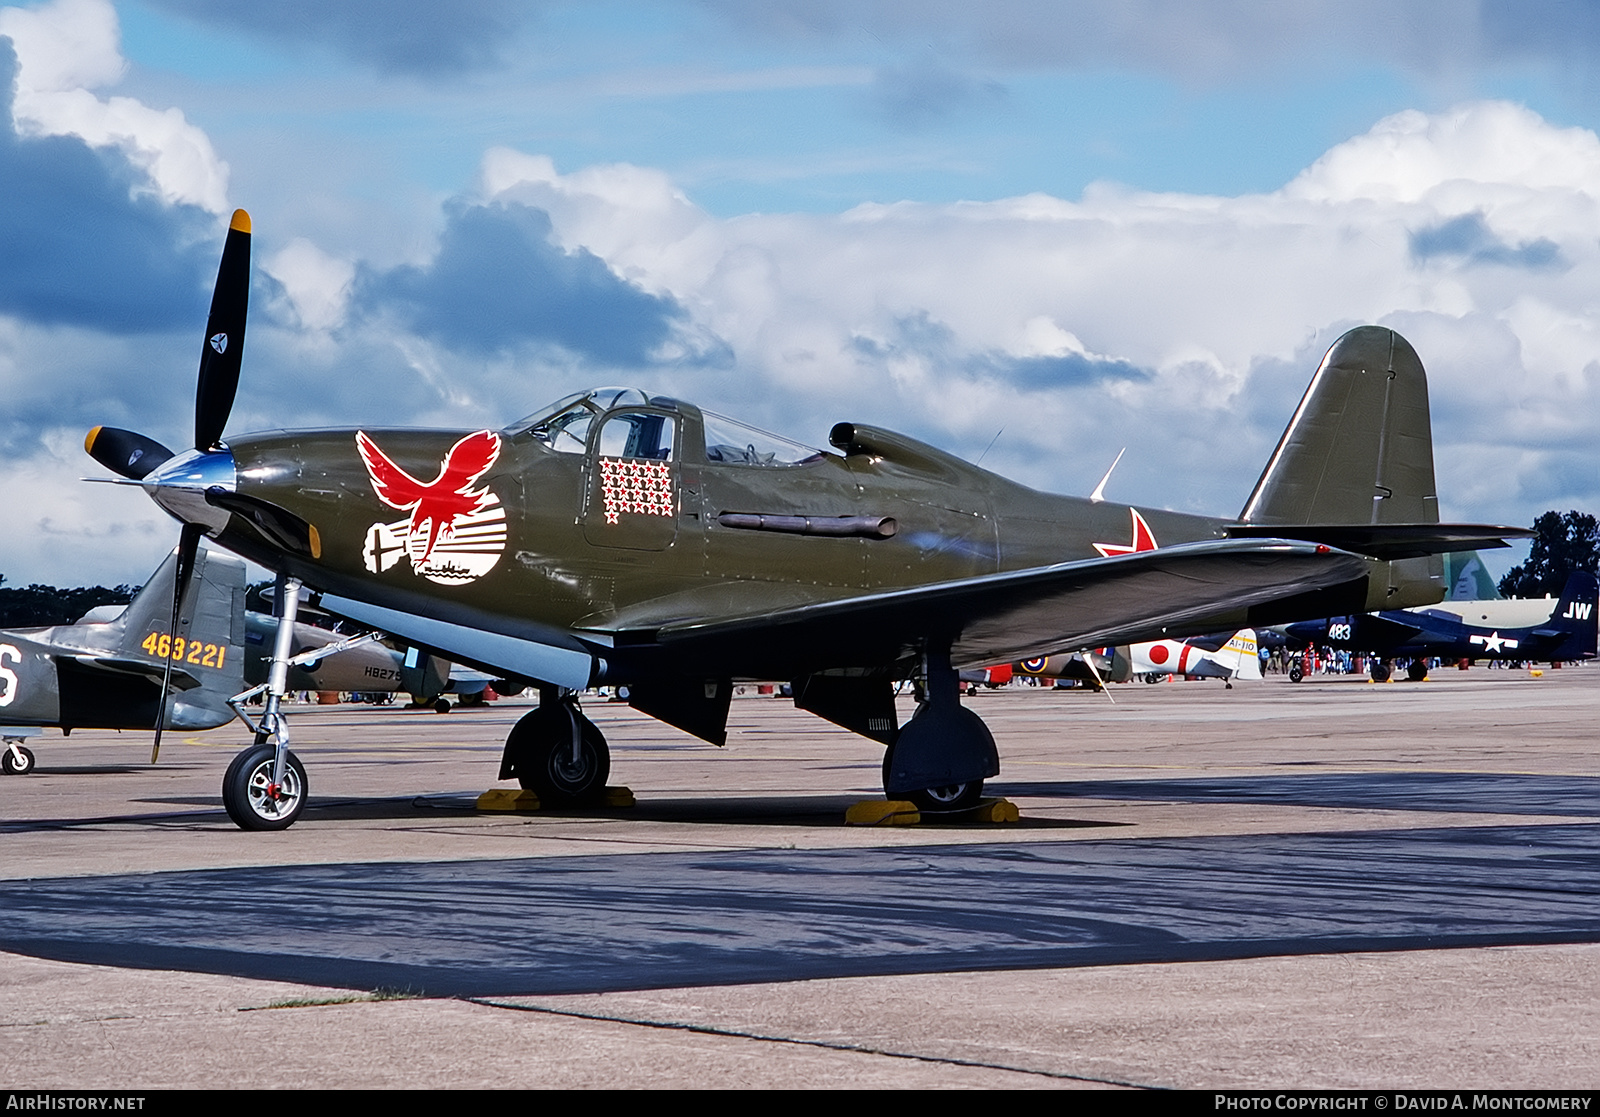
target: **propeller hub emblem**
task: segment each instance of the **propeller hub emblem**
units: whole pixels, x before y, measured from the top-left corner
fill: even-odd
[[[219,354],[225,353],[228,343],[228,335],[224,332],[219,332],[209,338],[209,343],[212,349]]]

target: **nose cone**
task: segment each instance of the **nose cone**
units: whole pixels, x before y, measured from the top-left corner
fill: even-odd
[[[237,470],[232,452],[224,448],[211,450],[190,450],[176,455],[145,476],[141,483],[157,504],[180,521],[204,526],[211,534],[220,533],[227,525],[230,513],[207,502],[205,494],[208,489],[218,487],[231,494],[237,488]]]

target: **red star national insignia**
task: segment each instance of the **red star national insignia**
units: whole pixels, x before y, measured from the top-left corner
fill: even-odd
[[[1129,508],[1132,521],[1132,541],[1130,545],[1099,543],[1092,544],[1102,557],[1109,557],[1155,550],[1158,546],[1152,531],[1147,523],[1137,510]]]

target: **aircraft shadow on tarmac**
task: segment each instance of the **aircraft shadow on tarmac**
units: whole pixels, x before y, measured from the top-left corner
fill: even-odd
[[[566,808],[519,816],[550,821],[566,819],[615,819],[620,821],[806,829],[844,827],[846,810],[861,797],[753,796],[642,800],[632,808]],[[420,796],[387,796],[310,799],[303,816],[307,821],[411,821],[429,813],[459,817],[479,814],[472,794],[444,794]],[[231,827],[219,801],[214,796],[151,796],[131,801],[136,804],[180,809],[118,816],[0,822],[0,832],[31,832],[110,823],[159,826],[180,820],[192,824],[208,815]],[[958,815],[949,819],[926,813],[921,824],[923,829],[1051,830],[1125,826],[1132,824],[1110,820],[1023,817],[1018,823],[979,824]]]
[[[0,882],[0,950],[77,962],[207,972],[362,989],[406,989],[431,995],[549,994],[874,975],[1182,961],[1317,953],[1600,941],[1600,826],[1562,824],[1074,842],[992,843],[880,848],[683,852],[463,861],[293,865]]]
[[[1379,772],[1375,773],[1330,773],[1261,776],[1043,782],[1009,782],[993,785],[993,793],[1020,798],[1101,799],[1182,802],[1268,803],[1331,808],[1563,816],[1600,816],[1600,777],[1438,772]]]

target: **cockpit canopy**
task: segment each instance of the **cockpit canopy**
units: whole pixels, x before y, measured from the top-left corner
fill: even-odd
[[[567,396],[508,427],[503,433],[508,438],[532,437],[555,452],[583,454],[594,441],[596,451],[602,455],[667,460],[672,459],[676,422],[660,413],[678,411],[678,401],[667,397],[651,396],[636,388],[605,387]],[[711,412],[699,412],[703,419],[704,457],[710,463],[764,467],[787,467],[820,460],[824,452]]]

